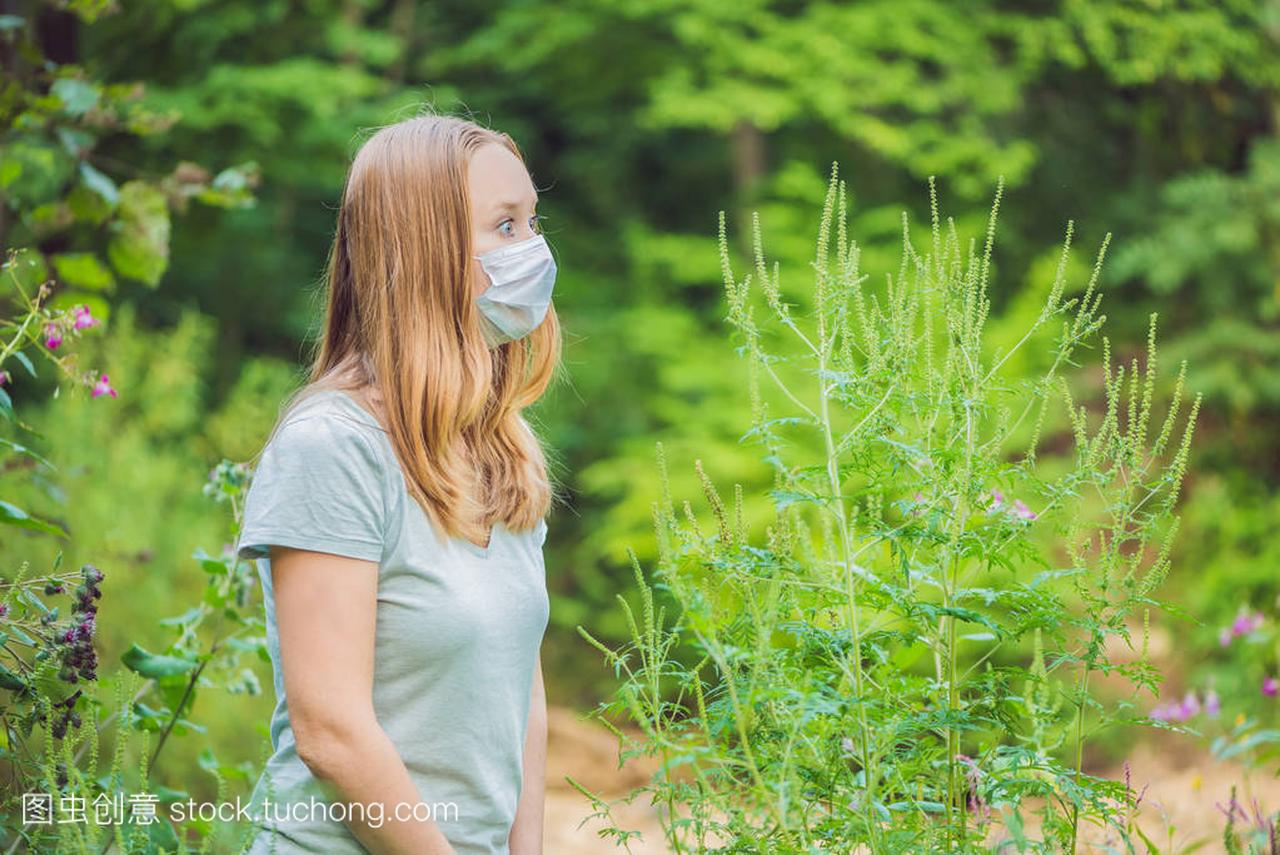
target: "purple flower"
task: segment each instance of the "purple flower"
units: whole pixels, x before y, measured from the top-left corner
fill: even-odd
[[[91,396],[95,398],[105,394],[109,394],[113,397],[118,397],[116,390],[110,386],[107,374],[102,374],[93,388]]]
[[[1159,721],[1184,722],[1198,715],[1202,710],[1211,716],[1216,716],[1220,710],[1220,702],[1216,693],[1211,690],[1205,696],[1203,704],[1195,691],[1188,691],[1180,701],[1172,701],[1153,708],[1149,715],[1151,719]]]
[[[10,374],[6,371],[0,370],[0,386],[10,381]]]
[[[995,513],[1003,509],[1021,519],[1029,521],[1037,518],[1037,514],[1030,509],[1021,499],[1014,499],[1011,507],[1005,504],[1005,496],[1001,490],[994,487],[991,491],[992,499],[987,508],[987,513]]]
[[[79,330],[98,325],[100,323],[99,319],[93,317],[88,306],[83,304],[76,307],[74,311],[74,329]]]
[[[1037,514],[1029,509],[1021,500],[1014,500],[1014,513],[1021,518],[1027,520],[1036,520]]]
[[[51,349],[57,348],[62,343],[62,334],[57,324],[51,322],[45,325],[46,346]]]
[[[1247,635],[1259,629],[1264,621],[1264,616],[1259,612],[1248,613],[1242,608],[1229,627],[1223,628],[1219,634],[1219,640],[1220,646],[1228,646],[1233,638]]]
[[[1263,621],[1262,613],[1256,612],[1249,614],[1242,612],[1234,620],[1231,627],[1231,631],[1234,636],[1242,636],[1250,633],[1260,627]]]
[[[1262,683],[1261,691],[1264,696],[1274,697],[1280,689],[1280,684],[1274,676],[1267,676]]]

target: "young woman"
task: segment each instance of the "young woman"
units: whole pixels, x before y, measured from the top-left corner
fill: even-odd
[[[511,137],[450,116],[424,115],[381,128],[362,145],[349,170],[329,261],[326,322],[308,382],[290,399],[259,457],[246,498],[237,554],[256,560],[263,589],[277,703],[270,724],[272,753],[250,800],[257,830],[249,852],[478,854],[542,852],[546,715],[539,650],[549,614],[542,550],[553,491],[542,446],[520,411],[540,398],[560,366],[560,328],[550,298],[557,268],[538,226],[537,193]]]

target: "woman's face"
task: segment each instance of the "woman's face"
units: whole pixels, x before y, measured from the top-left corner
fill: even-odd
[[[538,197],[528,172],[519,158],[502,144],[490,143],[482,146],[473,153],[468,170],[468,189],[473,232],[472,237],[473,257],[494,249],[528,239],[540,232],[536,210]],[[470,275],[473,295],[480,295],[490,282],[478,260],[472,257]]]

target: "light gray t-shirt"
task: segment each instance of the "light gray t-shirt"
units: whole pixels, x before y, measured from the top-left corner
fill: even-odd
[[[520,533],[495,524],[487,548],[460,537],[440,541],[421,508],[410,496],[389,439],[375,418],[343,391],[327,390],[311,396],[290,413],[262,453],[247,494],[237,551],[241,558],[256,559],[264,596],[268,642],[277,701],[269,727],[273,752],[251,796],[251,813],[259,830],[248,851],[254,855],[278,853],[361,853],[366,851],[342,820],[342,815],[296,752],[285,696],[267,545],[275,544],[379,562],[373,696],[375,715],[403,759],[424,805],[418,815],[433,818],[459,855],[505,855],[522,785],[523,754],[534,666],[550,613],[542,552],[547,522]],[[391,820],[392,805],[386,805],[384,823]]]

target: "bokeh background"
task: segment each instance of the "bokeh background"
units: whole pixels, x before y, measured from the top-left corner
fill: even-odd
[[[754,211],[791,289],[801,293],[832,162],[849,185],[851,234],[863,241],[865,270],[895,271],[903,214],[927,224],[929,176],[935,176],[941,205],[968,234],[980,234],[999,178],[1005,182],[994,260],[993,325],[1013,331],[1032,318],[1051,283],[1067,221],[1074,221],[1073,278],[1086,278],[1099,244],[1112,235],[1101,279],[1115,357],[1143,354],[1149,313],[1159,312],[1162,365],[1188,360],[1188,389],[1204,395],[1176,562],[1163,592],[1191,617],[1153,616],[1167,688],[1157,703],[1211,686],[1222,696],[1224,732],[1238,715],[1275,723],[1274,699],[1257,687],[1276,666],[1275,642],[1222,646],[1218,635],[1244,608],[1274,621],[1280,580],[1280,160],[1280,4],[1272,0],[1042,0],[1038,2],[723,0],[500,0],[490,3],[389,0],[136,0],[124,4],[0,2],[6,78],[0,93],[0,187],[5,245],[92,251],[101,237],[92,227],[64,229],[42,244],[38,206],[59,195],[80,159],[117,181],[179,175],[196,164],[251,191],[253,204],[191,204],[175,211],[161,276],[64,276],[67,301],[89,303],[107,325],[78,346],[110,375],[119,398],[60,395],[19,373],[9,388],[60,474],[35,481],[0,467],[0,494],[72,531],[67,542],[0,528],[0,572],[49,565],[58,549],[72,568],[90,560],[107,573],[98,636],[103,663],[115,663],[131,643],[164,650],[174,633],[158,619],[184,611],[205,585],[194,550],[220,550],[230,537],[227,514],[200,494],[211,466],[253,456],[299,374],[320,314],[320,278],[345,168],[364,133],[429,106],[509,132],[524,150],[560,269],[556,293],[569,379],[533,408],[568,501],[552,514],[546,555],[553,610],[543,658],[556,715],[591,707],[612,685],[612,674],[573,629],[581,623],[606,640],[624,635],[614,596],[630,582],[626,548],[651,556],[650,503],[657,495],[654,442],[664,442],[677,496],[698,496],[692,461],[699,457],[718,483],[743,483],[764,518],[769,470],[736,440],[748,425],[745,381],[725,328],[716,231],[719,211],[744,258]],[[165,121],[154,127],[101,126],[86,157],[18,122],[16,91],[35,84],[16,48],[24,36],[91,87],[119,84]],[[271,699],[269,667],[257,666],[263,693],[203,692],[195,714],[208,731],[188,736],[165,761],[174,786],[200,790],[199,750],[210,744],[227,761],[260,759]],[[1101,739],[1096,764],[1117,761],[1124,747]],[[1096,405],[1101,389],[1085,382],[1084,402]],[[62,107],[71,111],[76,89],[63,87]]]

